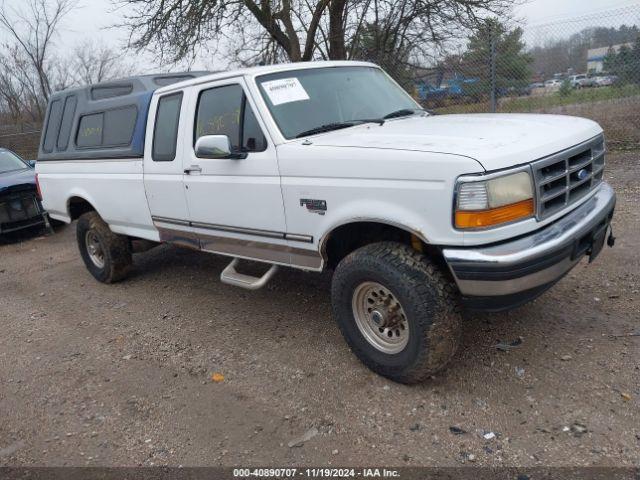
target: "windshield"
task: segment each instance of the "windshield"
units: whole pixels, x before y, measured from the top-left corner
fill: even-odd
[[[287,139],[295,138],[300,134],[324,126],[373,119],[380,119],[391,113],[404,109],[415,110],[420,108],[405,91],[397,85],[380,69],[372,67],[329,67],[323,68],[288,71],[260,76],[257,80],[261,93],[270,111],[282,133]]]
[[[18,156],[11,152],[6,150],[0,150],[0,173],[17,170],[24,169],[28,167]]]

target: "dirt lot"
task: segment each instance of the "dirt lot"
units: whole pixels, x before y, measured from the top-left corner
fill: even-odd
[[[605,250],[594,264],[581,263],[568,277],[534,303],[505,314],[468,314],[462,349],[449,369],[421,386],[408,387],[392,383],[368,371],[351,355],[330,315],[329,277],[285,270],[263,291],[249,292],[221,284],[217,278],[226,261],[222,258],[166,246],[135,256],[135,276],[118,285],[99,285],[84,268],[76,249],[73,226],[61,229],[54,236],[13,239],[0,246],[0,465],[323,465],[458,465],[465,464],[525,466],[544,465],[639,465],[640,439],[640,337],[628,334],[640,334],[640,167],[637,153],[611,155],[607,176],[620,195],[615,220],[616,248]],[[522,336],[523,344],[506,352],[495,349],[496,342],[512,342]],[[312,430],[302,446],[288,446],[292,440]],[[224,382],[212,382],[213,372],[223,373]],[[494,431],[496,438],[486,440],[480,434]]]

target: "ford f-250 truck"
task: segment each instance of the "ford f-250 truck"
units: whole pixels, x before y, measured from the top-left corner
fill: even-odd
[[[616,195],[603,178],[605,147],[602,129],[594,121],[566,116],[515,114],[429,115],[377,65],[358,62],[317,62],[260,67],[207,75],[138,77],[56,93],[50,100],[37,163],[38,182],[50,217],[67,222],[77,220],[77,240],[84,263],[97,280],[108,283],[123,279],[131,268],[133,246],[140,240],[171,243],[232,257],[220,276],[223,282],[254,290],[266,284],[281,266],[317,272],[333,269],[331,297],[335,319],[353,352],[372,370],[399,382],[411,383],[423,380],[447,364],[459,345],[462,307],[489,310],[512,308],[536,297],[560,279],[585,256],[593,261],[605,243],[614,244],[610,226]],[[239,263],[246,259],[265,263],[262,276],[242,274]]]

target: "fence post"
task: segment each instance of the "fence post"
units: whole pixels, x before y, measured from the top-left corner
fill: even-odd
[[[491,28],[490,35],[490,112],[495,114],[496,110],[496,40],[494,31]]]

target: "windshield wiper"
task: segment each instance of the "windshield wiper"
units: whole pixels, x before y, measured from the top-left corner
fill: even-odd
[[[415,109],[403,108],[405,109],[400,109],[387,114],[382,118],[384,119],[388,119],[395,118],[412,115],[417,112],[424,112],[424,110],[420,109]]]
[[[349,127],[366,123],[377,123],[382,126],[387,119],[411,115],[418,111],[424,111],[420,109],[408,109],[404,108],[390,113],[381,118],[360,119],[341,122],[334,122],[318,126],[300,133],[296,135],[296,138],[322,133]]]
[[[327,132],[338,129],[350,127],[358,124],[362,122],[356,121],[349,121],[347,122],[335,122],[318,126],[308,130],[302,132],[296,135],[296,138],[298,138],[310,135]]]
[[[296,135],[296,138],[298,138],[306,136],[330,131],[349,127],[366,123],[379,123],[381,126],[385,121],[382,119],[356,119],[358,120],[353,120],[341,122],[335,122],[319,126],[302,132]]]

